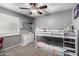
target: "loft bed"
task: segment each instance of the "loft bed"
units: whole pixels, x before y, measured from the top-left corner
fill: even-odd
[[[78,33],[79,31],[73,30],[75,31],[71,31],[57,30],[35,30],[35,44],[37,48],[43,48],[45,50],[46,49],[51,52],[52,50],[53,53],[56,52],[56,54],[61,55],[65,55],[69,56],[78,55],[78,42],[77,38],[78,40],[77,36],[78,38]],[[69,53],[67,55],[66,52],[68,49]],[[74,51],[70,54],[69,54],[71,50],[72,51]],[[73,44],[74,42],[75,44],[76,45]],[[75,50],[75,54],[74,52]],[[69,40],[69,41],[68,42],[68,40]]]
[[[52,51],[56,51],[56,54],[64,55],[63,49],[64,51],[63,47],[63,43],[64,31],[62,30],[35,30],[35,44],[37,48],[42,48],[51,52]],[[57,53],[58,50],[60,53]]]

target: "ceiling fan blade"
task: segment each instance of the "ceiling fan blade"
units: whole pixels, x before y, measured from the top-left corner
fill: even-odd
[[[46,5],[39,7],[39,9],[46,9],[47,7],[47,5]]]
[[[40,14],[44,14],[42,12],[38,11],[36,11]]]
[[[36,3],[30,3],[31,6],[36,6],[38,4]]]
[[[20,7],[20,9],[29,9],[31,8],[26,8]]]
[[[33,12],[28,13],[31,15],[32,13]]]

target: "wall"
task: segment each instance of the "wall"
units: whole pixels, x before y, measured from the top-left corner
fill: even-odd
[[[20,35],[18,35],[16,36],[4,37],[4,49],[12,46],[20,43],[21,41]],[[11,11],[3,8],[0,8],[0,13],[4,13],[15,17],[18,17],[20,20],[27,21],[28,17],[25,16]]]
[[[51,15],[39,17],[36,18],[34,26],[34,29],[37,27],[51,29],[65,29],[63,28],[71,24],[72,22],[72,10],[67,10],[65,11],[59,12]]]

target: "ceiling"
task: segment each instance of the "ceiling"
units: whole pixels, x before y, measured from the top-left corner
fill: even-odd
[[[50,14],[55,13],[66,10],[71,9],[76,5],[72,3],[40,3],[39,2],[38,7],[43,5],[47,5],[48,7],[49,8],[45,9],[46,13],[45,11],[43,15],[35,14],[29,15],[30,10],[23,10],[18,7],[22,7],[31,8],[31,6],[27,3],[0,3],[0,7],[2,7],[10,10],[21,14],[33,17],[47,15],[45,14]]]

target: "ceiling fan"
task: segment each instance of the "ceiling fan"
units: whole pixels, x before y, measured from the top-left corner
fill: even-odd
[[[19,7],[21,8],[19,9],[24,9],[32,11],[29,13],[30,15],[34,13],[43,14],[43,11],[44,13],[46,8],[47,10],[47,5],[45,5],[38,7],[38,4],[36,3],[30,3],[28,4],[32,7],[30,8]]]

